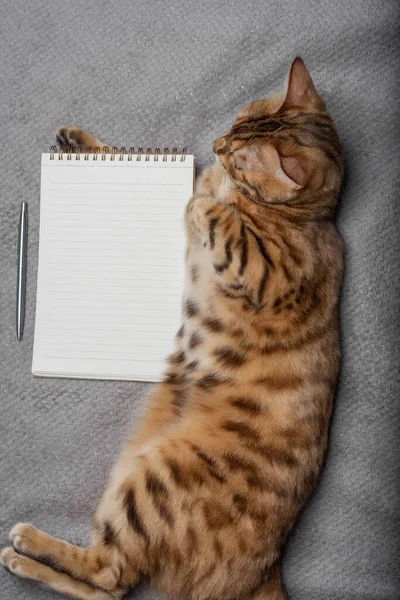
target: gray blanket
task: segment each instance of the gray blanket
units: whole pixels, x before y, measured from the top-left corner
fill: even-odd
[[[343,0],[302,1],[262,0],[181,1],[77,0],[3,0],[0,5],[0,113],[1,117],[0,226],[1,427],[0,544],[6,545],[8,528],[17,521],[29,521],[55,535],[83,544],[89,541],[91,516],[110,468],[132,424],[138,419],[148,387],[138,383],[33,379],[31,372],[38,248],[40,151],[47,151],[57,125],[74,123],[119,146],[186,146],[195,154],[199,169],[212,160],[211,141],[229,128],[240,106],[280,86],[296,53],[303,57],[336,122],[346,153],[346,174],[337,222],[346,244],[346,274],[341,303],[343,362],[327,463],[320,485],[300,520],[284,554],[284,576],[292,600],[394,600],[400,596],[398,554],[400,542],[398,448],[399,378],[397,369],[399,322],[399,280],[396,270],[399,259],[399,202],[395,168],[399,151],[394,71],[398,59],[398,15],[395,1]],[[29,256],[26,327],[22,342],[15,341],[16,226],[21,199],[29,203]],[[56,594],[0,571],[0,599],[25,600],[56,598]],[[155,599],[160,597],[142,587],[131,598]]]

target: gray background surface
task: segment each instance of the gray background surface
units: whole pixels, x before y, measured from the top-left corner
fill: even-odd
[[[38,245],[40,152],[48,149],[59,124],[77,124],[115,145],[188,146],[202,168],[212,159],[212,139],[228,130],[240,106],[281,86],[294,55],[302,55],[336,122],[346,150],[346,178],[337,222],[346,244],[346,274],[342,297],[342,341],[344,356],[327,465],[317,492],[304,512],[285,553],[284,575],[292,600],[393,600],[400,597],[397,556],[399,551],[399,381],[398,370],[399,308],[399,206],[397,173],[399,150],[396,107],[395,70],[399,57],[396,1],[248,1],[166,1],[50,0],[34,2],[3,0],[0,4],[0,117],[1,128],[0,223],[1,258],[0,263],[0,402],[0,543],[5,546],[9,527],[16,521],[30,521],[50,532],[80,544],[88,542],[92,512],[122,442],[141,411],[147,385],[131,383],[34,379],[30,374],[33,338]],[[22,343],[16,342],[14,305],[16,227],[21,199],[29,202],[29,258],[26,327]],[[44,600],[56,597],[54,593],[0,571],[0,599]],[[156,599],[156,595],[141,587],[131,598]]]

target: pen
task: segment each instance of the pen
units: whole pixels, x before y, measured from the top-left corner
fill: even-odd
[[[16,327],[17,339],[21,341],[24,327],[25,309],[26,276],[27,252],[28,217],[27,212],[28,207],[26,202],[22,202],[20,216],[18,232],[18,260],[17,283],[16,312]]]

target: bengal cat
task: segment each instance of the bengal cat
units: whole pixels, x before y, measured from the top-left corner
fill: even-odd
[[[176,337],[176,352],[169,357],[163,382],[154,388],[138,429],[127,443],[111,475],[94,518],[92,543],[89,549],[77,547],[43,533],[30,524],[17,524],[10,531],[12,546],[1,551],[1,562],[11,573],[46,584],[57,591],[81,600],[119,600],[130,588],[145,579],[170,598],[184,600],[282,600],[287,597],[283,587],[279,563],[281,548],[315,483],[324,459],[332,404],[339,365],[338,299],[342,276],[342,242],[332,220],[342,179],[342,150],[335,128],[302,60],[297,57],[291,66],[286,93],[255,102],[242,109],[231,130],[213,143],[217,161],[200,178],[185,213],[188,236],[183,323]],[[58,133],[59,143],[86,148],[105,144],[77,128],[62,127]]]

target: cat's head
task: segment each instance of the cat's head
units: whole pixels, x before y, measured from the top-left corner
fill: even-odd
[[[214,142],[214,149],[219,161],[231,178],[246,194],[259,202],[301,204],[302,200],[306,201],[317,192],[338,192],[342,177],[342,147],[331,119],[326,111],[325,102],[317,92],[310,76],[301,58],[297,57],[291,65],[286,92],[254,102],[241,110],[231,130],[225,135]]]

